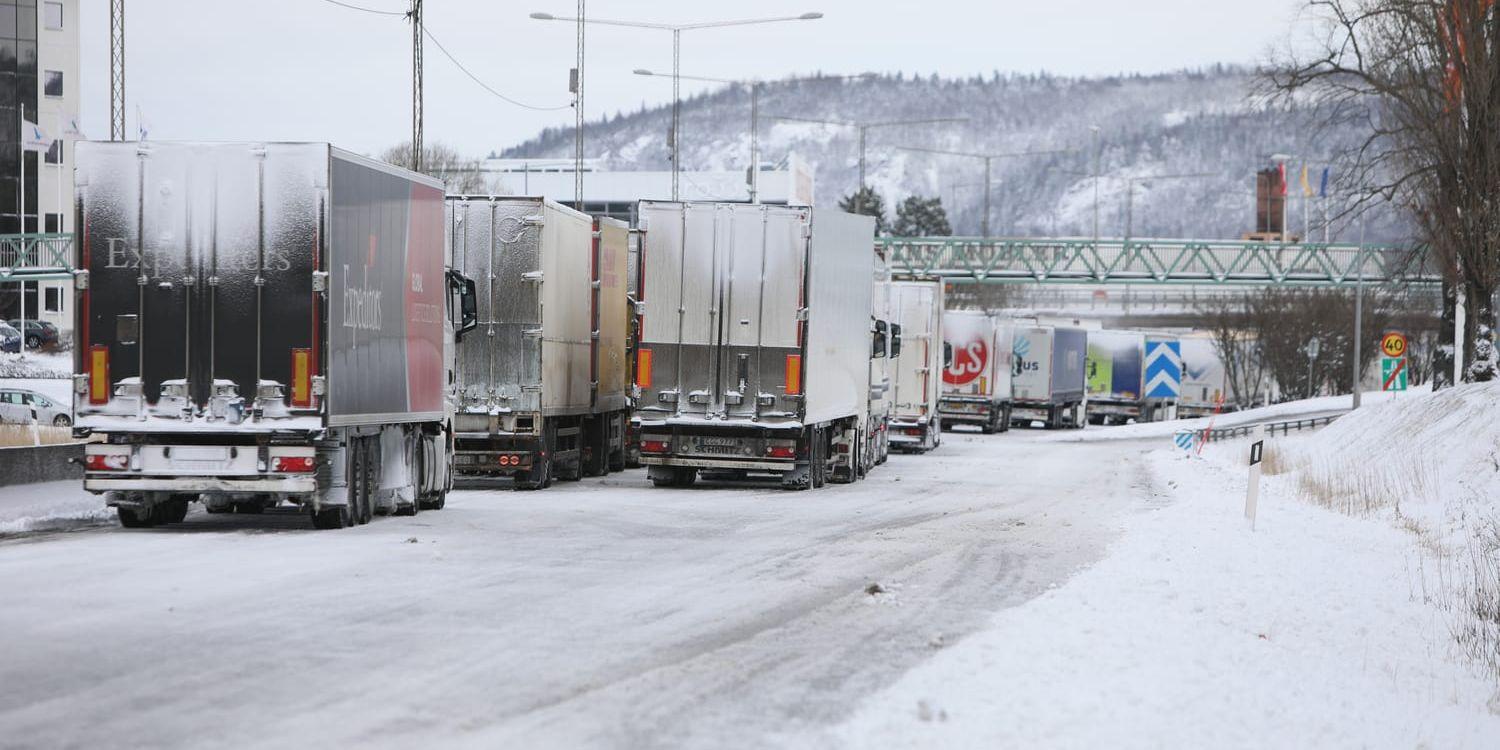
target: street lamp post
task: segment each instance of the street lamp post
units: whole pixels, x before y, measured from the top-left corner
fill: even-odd
[[[856,213],[862,208],[863,193],[866,185],[866,160],[867,132],[871,129],[920,124],[932,124],[966,122],[968,118],[937,118],[914,120],[886,121],[854,121],[826,120],[777,115],[772,115],[773,119],[855,128],[858,132],[859,146],[858,172],[859,176],[859,190],[856,194]]]
[[[897,147],[903,150],[926,153],[982,159],[984,164],[984,206],[981,224],[982,237],[990,237],[992,164],[995,159],[1042,155],[1050,155],[1072,153],[1072,150],[1044,150],[998,153],[976,153],[914,147]]]
[[[671,133],[672,167],[672,200],[678,201],[681,165],[680,150],[680,118],[681,110],[680,87],[680,40],[682,32],[702,29],[763,24],[790,21],[815,20],[824,17],[821,12],[809,12],[795,16],[704,22],[688,24],[670,24],[608,19],[565,17],[543,12],[529,14],[532,19],[548,21],[561,21],[670,31],[672,35],[673,59],[673,100]]]
[[[751,109],[749,195],[751,203],[760,203],[758,182],[760,159],[758,142],[759,101],[762,87],[769,83],[797,83],[872,77],[870,73],[853,76],[819,76],[799,78],[788,78],[769,81],[761,79],[748,79],[740,80],[678,74],[674,76],[655,72],[647,69],[634,69],[633,74],[652,77],[671,77],[677,79],[736,85],[746,85],[750,88]]]
[[[1100,220],[1099,191],[1101,151],[1102,147],[1101,140],[1101,128],[1097,125],[1090,125],[1090,130],[1093,143],[1092,153],[1093,169],[1093,191],[1094,195],[1093,208],[1093,228],[1092,237],[1094,249],[1097,253],[1100,239]]]

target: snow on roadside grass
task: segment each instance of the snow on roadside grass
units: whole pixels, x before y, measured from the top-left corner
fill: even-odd
[[[1485,663],[1500,682],[1500,382],[1464,386],[1418,397],[1396,399],[1347,415],[1326,429],[1304,439],[1273,444],[1272,468],[1293,478],[1303,499],[1342,512],[1384,519],[1415,534],[1415,546],[1425,554],[1419,582],[1424,597],[1449,613],[1450,632],[1469,654]]]
[[[841,745],[890,747],[1116,747],[1205,746],[1492,747],[1500,732],[1500,697],[1491,681],[1455,650],[1442,612],[1419,597],[1420,559],[1409,533],[1392,525],[1336,514],[1300,501],[1289,478],[1269,478],[1263,488],[1258,529],[1252,532],[1243,518],[1244,469],[1164,449],[1144,457],[1171,504],[1136,517],[1107,558],[1054,591],[997,616],[992,626],[950,648],[868,701],[831,739]]]
[[[72,355],[68,352],[42,352],[30,351],[23,355],[12,353],[0,353],[0,378],[20,378],[43,379],[70,378],[73,370]]]

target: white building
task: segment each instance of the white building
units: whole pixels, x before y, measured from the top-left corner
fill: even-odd
[[[584,212],[608,216],[635,223],[636,201],[648,199],[670,200],[672,173],[668,171],[609,171],[598,158],[583,161]],[[575,165],[572,159],[497,159],[486,159],[480,166],[488,189],[498,195],[541,196],[571,205],[575,197]],[[804,161],[791,154],[781,165],[763,166],[759,176],[759,198],[761,203],[812,206],[814,183],[812,170]],[[747,170],[686,171],[679,174],[679,199],[687,201],[748,201],[751,197]]]
[[[37,178],[37,211],[42,216],[41,232],[74,232],[73,194],[74,190],[74,142],[81,136],[73,129],[79,115],[80,83],[79,0],[41,0],[37,3],[38,75],[37,123],[54,139],[52,150],[45,154]],[[58,325],[66,337],[72,328],[72,296],[69,282],[39,282],[40,318]],[[28,299],[28,314],[37,309]]]

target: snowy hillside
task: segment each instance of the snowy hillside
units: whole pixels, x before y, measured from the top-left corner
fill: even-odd
[[[992,223],[996,235],[1090,235],[1094,217],[1090,127],[1098,124],[1101,147],[1100,234],[1124,235],[1128,177],[1210,173],[1213,177],[1134,183],[1133,236],[1237,238],[1254,225],[1254,172],[1278,152],[1324,163],[1361,136],[1352,130],[1316,142],[1297,112],[1263,106],[1252,95],[1253,73],[1228,67],[1198,72],[1085,79],[1000,74],[959,80],[899,75],[766,85],[761,99],[763,162],[776,163],[792,151],[814,165],[818,203],[831,204],[857,186],[858,129],[773,119],[777,116],[861,122],[966,117],[961,123],[869,129],[867,180],[884,195],[888,209],[907,195],[941,196],[958,234],[978,234],[983,194],[981,160],[899,150],[898,146],[990,153],[1075,149],[1075,153],[996,160]],[[749,90],[731,85],[684,101],[682,120],[683,163],[687,169],[744,169],[749,155]],[[664,169],[669,167],[669,105],[609,116],[586,128],[587,156],[602,158],[612,169]],[[507,157],[563,157],[572,155],[572,129],[552,129],[502,152]],[[1369,239],[1401,239],[1406,235],[1395,216],[1383,216],[1368,226]],[[1288,219],[1294,231],[1302,226],[1301,190],[1294,178]]]

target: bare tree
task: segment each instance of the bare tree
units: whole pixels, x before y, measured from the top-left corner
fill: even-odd
[[[1260,327],[1244,297],[1213,296],[1199,308],[1200,319],[1209,332],[1217,354],[1224,368],[1229,398],[1240,408],[1251,408],[1261,401],[1264,382],[1265,366],[1257,331]]]
[[[1361,145],[1339,156],[1340,188],[1357,196],[1351,210],[1358,212],[1379,204],[1394,203],[1409,213],[1450,285],[1463,292],[1466,309],[1465,349],[1475,353],[1475,364],[1464,372],[1467,380],[1488,380],[1496,377],[1492,299],[1500,280],[1500,205],[1492,199],[1500,185],[1500,30],[1494,0],[1307,0],[1307,12],[1321,24],[1312,54],[1291,53],[1266,74],[1272,90],[1287,99],[1312,104],[1318,126],[1330,130],[1355,123],[1369,132]]]
[[[450,194],[465,195],[487,193],[487,186],[480,170],[481,160],[464,157],[454,149],[442,143],[426,143],[423,147],[423,172],[444,182],[445,190]],[[409,141],[387,148],[379,157],[388,163],[410,169],[412,160],[412,148]]]

